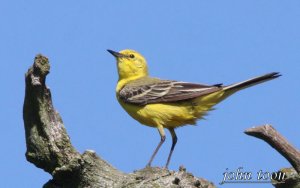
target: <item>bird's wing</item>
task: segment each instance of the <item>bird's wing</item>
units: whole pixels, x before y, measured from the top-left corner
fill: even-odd
[[[210,86],[206,85],[175,81],[167,80],[161,80],[157,81],[148,83],[139,81],[138,84],[129,84],[124,87],[120,90],[119,95],[120,99],[127,103],[137,104],[140,105],[144,105],[152,103],[164,103],[181,101],[191,99],[221,90],[222,88],[222,84],[218,84]]]

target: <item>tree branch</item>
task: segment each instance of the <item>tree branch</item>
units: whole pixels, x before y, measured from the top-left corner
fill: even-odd
[[[26,75],[26,86],[24,106],[23,111],[23,115],[25,127],[27,149],[26,156],[27,160],[33,163],[38,167],[43,169],[47,172],[52,173],[56,168],[67,164],[75,158],[80,156],[78,152],[74,149],[67,134],[60,116],[54,109],[52,103],[50,90],[45,85],[46,76],[49,72],[50,66],[47,58],[40,55],[37,55],[33,65],[28,71]]]
[[[215,188],[213,184],[204,179],[195,177],[191,174],[182,169],[177,172],[170,171],[166,169],[156,168],[147,168],[133,172],[135,173],[126,174],[114,168],[109,164],[98,156],[94,151],[89,150],[81,154],[73,147],[59,114],[54,108],[52,102],[50,89],[46,87],[46,77],[50,70],[50,65],[48,59],[41,55],[37,55],[32,66],[25,75],[26,88],[25,93],[25,99],[23,109],[23,115],[27,148],[26,155],[27,160],[52,175],[53,179],[48,181],[44,186],[46,188],[54,188],[99,187],[177,187],[200,187]]]
[[[246,129],[245,134],[261,139],[268,143],[271,146],[290,162],[294,169],[287,168],[285,169],[281,169],[280,171],[285,173],[287,176],[285,180],[285,183],[273,181],[273,185],[276,187],[284,188],[285,187],[289,188],[296,187],[300,186],[299,181],[300,183],[300,176],[299,178],[300,170],[300,154],[299,150],[294,147],[279,133],[270,125],[266,125],[262,126]]]
[[[280,134],[270,125],[264,125],[266,126],[262,126],[250,128],[245,131],[246,134],[252,136],[259,138],[265,141],[269,144],[283,156],[286,158],[299,174],[300,172],[300,151],[295,148]]]

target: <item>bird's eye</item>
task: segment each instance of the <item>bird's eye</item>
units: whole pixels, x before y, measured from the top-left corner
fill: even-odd
[[[134,54],[130,54],[129,56],[130,58],[134,58],[135,57]]]

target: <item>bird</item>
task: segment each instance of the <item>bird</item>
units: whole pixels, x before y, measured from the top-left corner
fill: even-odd
[[[126,49],[118,52],[108,49],[107,51],[115,57],[119,76],[116,88],[116,96],[119,103],[130,116],[142,124],[148,126],[156,128],[160,135],[160,140],[149,160],[146,167],[150,167],[156,155],[166,138],[164,128],[170,132],[172,139],[172,143],[165,167],[168,168],[177,140],[175,129],[182,126],[196,124],[197,120],[202,119],[217,104],[231,95],[241,90],[276,78],[282,75],[278,72],[273,72],[247,80],[226,86],[219,84],[210,85],[171,80],[165,80],[149,76],[147,63],[145,58],[138,52],[130,49]]]

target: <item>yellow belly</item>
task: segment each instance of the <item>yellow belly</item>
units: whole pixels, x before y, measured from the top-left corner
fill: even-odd
[[[122,107],[126,110],[129,115],[138,121],[142,124],[153,127],[158,127],[156,126],[161,125],[166,128],[174,128],[185,125],[190,124],[195,124],[197,120],[203,117],[213,106],[219,102],[224,99],[224,91],[220,91],[211,94],[190,100],[180,102],[172,103],[168,103],[148,104],[144,106],[140,106],[126,103],[119,99],[118,100]]]

